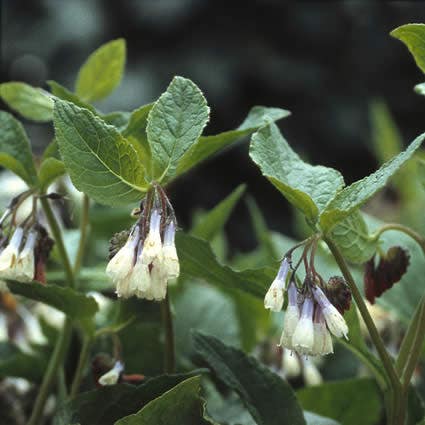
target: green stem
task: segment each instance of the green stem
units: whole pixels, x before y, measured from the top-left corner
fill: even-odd
[[[386,231],[393,230],[399,231],[404,233],[414,239],[420,246],[425,255],[425,240],[421,235],[410,228],[401,224],[395,223],[389,223],[380,227],[374,235],[375,238],[378,239],[380,235]]]
[[[27,425],[38,425],[42,423],[42,418],[46,401],[50,391],[51,386],[56,377],[58,369],[63,360],[69,341],[72,328],[72,320],[68,316],[65,320],[64,327],[60,333],[46,371],[44,375],[42,383],[39,389],[32,413]]]
[[[392,361],[387,351],[376,327],[359,290],[356,285],[346,262],[338,248],[329,238],[324,238],[335,259],[341,271],[351,290],[353,296],[364,322],[369,332],[372,341],[375,346],[384,368],[390,381],[392,389],[397,397],[401,394],[401,384]]]
[[[46,401],[53,383],[56,378],[58,370],[63,361],[69,342],[72,330],[72,321],[68,316],[65,320],[64,326],[57,340],[37,396],[31,416],[27,425],[37,425],[42,423],[42,417]],[[56,244],[60,256],[64,267],[68,286],[75,287],[75,280],[73,270],[62,238],[62,234],[57,221],[47,199],[41,196],[40,200]]]
[[[54,238],[57,249],[65,270],[65,274],[67,279],[67,285],[73,288],[75,287],[75,277],[73,269],[66,250],[62,236],[61,230],[56,219],[48,201],[45,197],[40,197],[40,201],[42,206]]]
[[[168,292],[166,297],[161,303],[161,315],[164,328],[165,336],[164,359],[164,373],[173,373],[175,370],[175,357],[174,334],[173,327],[172,318],[169,299]]]
[[[92,344],[92,339],[86,336],[85,338],[84,336],[78,363],[77,368],[74,375],[73,381],[71,386],[70,395],[71,398],[75,396],[78,392],[83,376],[86,365],[89,358]]]
[[[80,236],[78,249],[76,258],[74,266],[74,275],[77,276],[81,268],[84,256],[87,239],[89,224],[89,217],[90,201],[87,195],[85,193],[83,197],[83,202],[81,215],[80,222]]]
[[[423,297],[420,304],[420,309],[418,318],[418,322],[413,342],[410,347],[409,354],[406,361],[404,369],[402,374],[403,392],[407,393],[410,382],[422,351],[424,341],[425,331],[425,297]]]
[[[395,364],[398,375],[401,376],[404,369],[411,350],[412,346],[417,330],[419,324],[418,320],[421,312],[422,305],[425,301],[423,296],[421,303],[419,303],[416,309],[414,316],[410,322],[407,330],[400,347],[397,359]]]

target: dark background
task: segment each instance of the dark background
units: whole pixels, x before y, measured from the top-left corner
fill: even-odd
[[[71,89],[79,66],[91,52],[105,42],[118,37],[125,37],[128,47],[126,73],[121,85],[111,97],[98,105],[102,111],[131,110],[158,97],[174,75],[181,75],[192,79],[203,89],[212,109],[211,120],[206,132],[213,133],[237,127],[252,105],[278,106],[292,111],[292,117],[282,121],[280,126],[293,148],[313,163],[335,167],[343,173],[347,183],[362,177],[378,167],[370,146],[368,107],[373,98],[382,98],[388,103],[406,143],[425,130],[425,98],[414,94],[412,86],[425,80],[404,45],[388,35],[391,30],[405,23],[425,21],[425,2],[362,2],[358,1],[285,3],[281,0],[235,2],[220,0],[150,0],[116,1],[50,0],[28,1],[11,0],[1,2],[1,79],[24,81],[42,87],[46,79],[54,79]],[[244,143],[205,163],[175,184],[170,193],[182,225],[188,227],[193,210],[212,207],[241,182],[246,182],[250,193],[255,197],[272,229],[293,234],[291,212],[287,203],[261,175],[248,156],[248,144]],[[252,249],[254,241],[246,207],[241,203],[228,227],[231,242],[237,250]],[[51,137],[50,126],[26,124],[38,153]]]

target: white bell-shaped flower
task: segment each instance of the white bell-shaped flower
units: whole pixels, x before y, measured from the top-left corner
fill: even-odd
[[[116,285],[116,292],[119,297],[127,298],[131,295],[129,289],[130,277],[132,273],[134,265],[134,261],[136,254],[136,250],[139,239],[139,228],[137,225],[129,237],[125,244],[115,255],[109,262],[105,271]]]
[[[175,279],[179,276],[180,272],[180,267],[174,240],[175,238],[175,233],[176,231],[175,224],[172,220],[166,227],[164,232],[163,253],[163,264],[164,272],[169,279]]]
[[[123,364],[119,361],[117,361],[112,369],[110,370],[99,378],[98,383],[103,386],[107,386],[114,385],[117,383],[124,368]]]
[[[149,231],[144,242],[142,251],[139,259],[143,264],[150,265],[154,260],[158,261],[159,259],[162,265],[162,244],[160,232],[161,216],[158,211],[159,210],[154,209],[151,214]]]
[[[130,277],[129,282],[128,288],[129,296],[135,295],[140,298],[153,299],[153,296],[150,295],[151,279],[149,271],[149,266],[141,262],[141,253],[143,248],[141,245],[137,257],[136,263]]]
[[[313,288],[313,293],[314,297],[321,308],[328,328],[331,333],[340,338],[344,336],[348,340],[348,327],[343,317],[335,307],[328,299],[324,293],[318,286]]]
[[[289,349],[293,349],[292,340],[293,335],[300,318],[300,313],[298,305],[298,292],[295,283],[291,282],[288,288],[288,304],[287,308],[285,312],[282,335],[281,334],[280,345],[281,345]]]
[[[293,348],[301,354],[311,354],[313,349],[314,341],[314,330],[313,321],[314,303],[312,299],[308,297],[306,297],[303,303],[300,319],[297,324],[292,339],[292,344]]]
[[[312,351],[312,355],[325,355],[333,353],[333,349],[332,340],[328,330],[326,326],[325,320],[320,306],[316,306],[314,321],[313,328],[314,326],[314,343]]]
[[[161,301],[165,299],[167,291],[167,283],[168,277],[163,267],[163,263],[159,260],[154,260],[151,269],[150,273],[151,279],[151,290],[154,301]]]
[[[27,283],[32,281],[34,279],[35,269],[34,249],[37,241],[37,232],[33,231],[30,231],[27,236],[27,238],[23,249],[19,254],[15,267],[15,279],[21,282]]]
[[[24,233],[23,229],[19,226],[14,232],[10,241],[6,248],[1,252],[0,257],[0,279],[15,279],[16,275],[15,272],[15,268],[19,254],[20,249]]]
[[[283,306],[284,298],[284,292],[286,285],[286,280],[289,270],[289,260],[285,257],[281,264],[277,275],[266,294],[264,300],[264,305],[266,309],[277,312],[281,310]]]

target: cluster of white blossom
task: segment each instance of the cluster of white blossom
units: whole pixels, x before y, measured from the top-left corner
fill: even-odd
[[[331,334],[339,338],[343,337],[347,338],[348,328],[343,316],[329,300],[321,288],[310,280],[304,291],[299,291],[294,281],[291,278],[287,289],[288,301],[284,318],[283,329],[280,344],[289,350],[293,350],[303,355],[313,356],[333,353],[333,346]],[[265,308],[275,311],[280,311],[283,307],[286,288],[286,282],[289,276],[290,266],[289,260],[285,256],[277,275],[266,294],[264,301]]]
[[[154,208],[150,215],[148,234],[143,238],[140,221],[133,227],[125,245],[112,257],[107,266],[106,271],[116,286],[116,292],[119,297],[127,298],[134,295],[140,298],[159,301],[166,297],[167,287],[169,280],[177,278],[180,271],[178,258],[174,241],[176,229],[176,224],[173,218],[166,223],[161,233],[161,210]]]

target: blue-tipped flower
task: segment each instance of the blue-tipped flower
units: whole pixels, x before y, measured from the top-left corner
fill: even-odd
[[[314,297],[316,301],[319,305],[321,309],[326,322],[327,327],[332,334],[339,338],[344,337],[348,339],[347,335],[348,333],[348,327],[343,317],[335,307],[328,299],[324,293],[319,287],[316,286],[312,289]]]
[[[286,286],[286,280],[289,272],[290,266],[289,261],[287,257],[285,257],[281,264],[277,275],[266,294],[264,300],[264,305],[266,309],[277,312],[281,310],[283,306],[284,298],[284,293]]]
[[[118,382],[121,375],[124,369],[124,364],[119,361],[117,361],[112,369],[110,370],[99,378],[98,383],[103,386],[107,386],[114,385]]]
[[[292,340],[293,335],[300,318],[300,313],[298,303],[298,291],[294,282],[291,281],[288,287],[288,304],[287,308],[285,312],[282,335],[281,334],[280,344],[286,348],[291,350],[293,349]]]
[[[292,338],[292,345],[294,349],[301,354],[305,354],[307,355],[312,354],[313,347],[314,343],[314,328],[313,324],[314,302],[310,297],[305,297],[302,307],[301,315],[300,319],[297,324]]]

